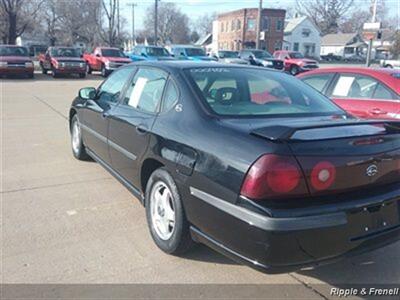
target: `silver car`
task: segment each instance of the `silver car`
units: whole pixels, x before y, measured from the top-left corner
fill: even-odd
[[[216,52],[211,55],[216,58],[220,62],[224,63],[237,64],[249,64],[248,61],[245,60],[238,57],[239,53],[238,51],[220,50]]]

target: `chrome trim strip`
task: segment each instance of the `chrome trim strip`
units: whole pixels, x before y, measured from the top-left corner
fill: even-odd
[[[346,214],[343,212],[328,214],[313,216],[289,218],[274,218],[259,214],[228,202],[190,186],[190,194],[215,207],[251,225],[264,230],[275,231],[287,231],[308,229],[326,227],[337,226],[347,224]]]
[[[136,160],[137,158],[137,156],[132,153],[128,151],[124,148],[113,142],[109,139],[108,142],[109,146],[110,146],[117,151],[124,155],[128,158],[132,160]]]
[[[114,149],[122,154],[132,160],[136,160],[137,158],[137,156],[130,152],[125,149],[114,142],[108,139],[104,136],[100,134],[96,131],[92,129],[87,126],[80,123],[80,126],[84,129],[89,133],[96,137],[105,143],[106,143]]]
[[[81,123],[79,125],[85,130],[89,133],[96,137],[102,141],[106,143],[107,143],[107,138],[104,136],[100,134],[96,131]]]

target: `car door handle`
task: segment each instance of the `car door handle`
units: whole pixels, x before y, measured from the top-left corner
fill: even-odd
[[[373,108],[373,109],[369,111],[373,114],[385,114],[388,112],[384,111],[380,110],[382,109],[377,108]]]
[[[137,133],[142,135],[147,133],[148,131],[147,127],[143,125],[138,125],[136,128]]]

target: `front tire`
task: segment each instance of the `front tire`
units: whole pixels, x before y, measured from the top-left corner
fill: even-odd
[[[52,73],[51,73],[53,78],[57,78],[58,76],[58,75],[54,67],[52,69]]]
[[[106,68],[104,64],[103,64],[101,68],[101,73],[102,77],[106,78],[109,74],[109,72]]]
[[[298,66],[294,65],[293,64],[290,68],[290,71],[291,75],[295,76],[296,75],[299,73],[299,69]]]
[[[392,70],[393,66],[389,64],[388,64],[384,66],[386,67],[384,68],[391,68]]]
[[[148,226],[152,237],[157,246],[163,251],[169,254],[177,255],[185,253],[192,247],[194,243],[190,235],[189,228],[189,224],[186,218],[181,199],[176,185],[172,177],[163,167],[153,172],[146,186],[145,199],[146,214]]]
[[[44,66],[41,62],[40,64],[42,72],[42,74],[46,75],[47,73],[47,68],[46,70]]]
[[[78,159],[79,160],[87,160],[89,159],[89,155],[87,154],[86,149],[83,143],[81,132],[81,128],[76,114],[75,114],[72,119],[71,124],[71,146],[74,157]]]

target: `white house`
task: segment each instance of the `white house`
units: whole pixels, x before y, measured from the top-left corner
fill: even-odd
[[[298,51],[304,55],[308,57],[312,57],[319,58],[321,42],[321,36],[318,27],[306,16],[290,19],[286,20],[285,24],[284,35],[283,50]]]
[[[325,55],[332,54],[337,55],[343,57],[348,57],[354,55],[362,55],[367,45],[363,40],[361,36],[357,33],[340,33],[336,34],[328,34],[322,37],[321,48],[320,55]]]

